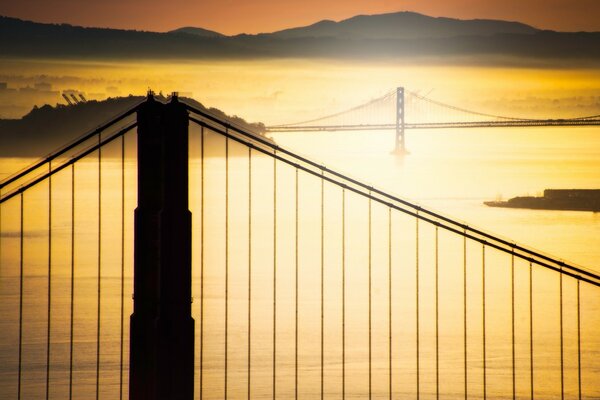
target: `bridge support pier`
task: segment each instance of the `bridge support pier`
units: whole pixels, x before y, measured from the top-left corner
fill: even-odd
[[[405,144],[405,104],[404,87],[398,87],[396,93],[396,124],[395,147],[392,153],[402,155],[408,154]]]
[[[135,212],[134,290],[134,307],[130,325],[130,400],[193,400],[194,372],[194,321],[191,316],[191,214],[188,208],[188,115],[184,105],[178,102],[175,95],[167,105],[157,102],[150,93],[148,99],[138,110],[138,205]]]

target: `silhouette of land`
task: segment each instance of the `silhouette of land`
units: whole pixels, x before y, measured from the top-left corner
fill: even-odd
[[[145,98],[140,96],[114,97],[103,101],[91,101],[70,105],[58,104],[54,106],[47,105],[40,107],[35,107],[26,115],[19,119],[0,119],[0,156],[41,156],[75,139],[92,130],[113,117],[132,107]],[[249,123],[241,118],[234,116],[229,116],[222,111],[214,108],[208,108],[193,99],[182,98],[183,101],[239,126],[260,134],[264,133],[265,129],[263,123]]]
[[[447,18],[435,18],[411,12],[401,12],[369,16],[363,15],[338,22],[325,20],[308,26],[261,34],[228,36],[198,27],[186,27],[164,33],[128,30],[87,28],[63,24],[44,24],[0,16],[0,57],[49,58],[165,59],[172,58],[207,59],[289,58],[293,57],[314,58],[370,59],[395,58],[418,61],[457,60],[464,63],[483,64],[498,64],[504,62],[514,64],[546,63],[551,61],[562,64],[582,65],[586,61],[594,63],[600,62],[600,32],[560,32],[541,30],[521,23],[493,20],[462,20]]]
[[[507,201],[488,201],[483,203],[492,207],[519,208],[532,209],[557,210],[586,211],[600,212],[600,189],[545,189],[543,197],[537,197],[527,196],[511,198]]]

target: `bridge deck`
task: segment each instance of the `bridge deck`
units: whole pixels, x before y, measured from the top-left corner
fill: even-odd
[[[600,126],[600,119],[556,119],[552,120],[513,120],[491,121],[461,122],[444,122],[422,123],[404,123],[404,129],[439,129],[462,128],[483,128],[506,127],[555,127],[578,126]],[[268,132],[296,132],[319,131],[350,131],[373,130],[396,130],[396,124],[353,124],[349,125],[317,125],[295,126],[270,126],[266,128]]]

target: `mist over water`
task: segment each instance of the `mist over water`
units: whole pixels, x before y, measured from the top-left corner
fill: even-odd
[[[275,142],[405,199],[569,261],[600,271],[600,217],[597,213],[487,208],[482,201],[530,194],[537,195],[549,188],[600,188],[600,130],[596,128],[497,128],[437,131],[407,131],[408,157],[393,156],[393,132],[274,133]],[[275,123],[324,114],[363,101],[368,87],[386,89],[411,76],[416,87],[437,87],[442,99],[465,84],[470,94],[484,92],[473,88],[483,82],[500,97],[509,90],[489,79],[502,73],[489,68],[467,81],[442,83],[450,77],[469,76],[469,70],[452,70],[443,76],[403,69],[404,75],[390,67],[370,69],[386,73],[356,81],[368,67],[318,69],[322,64],[301,74],[297,68],[251,69],[236,81],[243,87],[238,97],[232,83],[208,82],[201,76],[228,76],[233,70],[214,66],[198,72],[189,64],[181,67],[181,76],[198,75],[198,100],[229,112]],[[277,198],[277,241],[273,237],[273,159],[252,153],[252,321],[252,398],[270,398],[272,387],[273,262],[277,269],[277,397],[290,398],[294,393],[294,288],[295,258],[294,169],[278,163]],[[204,321],[204,398],[222,398],[224,385],[225,193],[224,139],[212,133],[206,135],[206,155],[202,177],[197,127],[192,129],[190,173],[190,208],[193,214],[193,315],[196,322],[196,369],[199,365],[200,325]],[[97,262],[98,258],[97,161],[93,155],[77,166],[75,324],[75,398],[94,398],[95,379]],[[248,224],[248,149],[230,143],[228,392],[233,399],[247,396],[247,335],[249,239]],[[300,173],[299,214],[299,398],[317,398],[320,387],[320,276],[321,260],[320,181]],[[26,196],[25,247],[23,398],[39,398],[45,391],[48,235],[47,184],[42,184]],[[346,394],[357,399],[367,396],[368,378],[368,201],[348,194],[346,206]],[[120,347],[120,191],[121,161],[107,158],[102,165],[102,317],[100,373],[101,398],[118,398]],[[414,219],[397,212],[392,215],[393,391],[398,398],[413,398],[416,390],[415,301],[416,228]],[[53,179],[51,398],[64,398],[68,392],[68,354],[70,303],[71,176],[68,169]],[[452,399],[463,394],[462,302],[463,240],[440,230],[440,386]],[[341,268],[342,262],[340,189],[328,184],[324,188],[325,394],[332,399],[341,397]],[[16,394],[19,274],[19,201],[14,199],[2,205],[2,231],[0,261],[0,393]],[[510,256],[486,249],[488,398],[505,398],[510,386]],[[558,276],[549,271],[534,267],[534,354],[536,395],[541,398],[559,398]],[[388,396],[388,207],[372,204],[373,394],[377,399]],[[435,228],[422,222],[419,227],[420,372],[421,398],[434,398],[435,379],[434,272]],[[469,242],[467,246],[468,286],[469,398],[482,398],[482,245]],[[583,398],[599,398],[600,300],[595,287],[581,286]],[[528,263],[515,261],[517,394],[529,396]],[[564,279],[566,397],[577,396],[575,282]],[[128,337],[127,320],[131,312],[132,222],[136,202],[135,163],[128,159],[126,170],[124,337]],[[554,76],[570,76],[572,92],[591,90],[584,82],[589,73],[578,71],[543,72],[537,81],[531,71],[509,72],[548,97],[557,90],[548,84]],[[33,160],[1,159],[0,174],[14,172]],[[200,319],[200,260],[205,262],[204,317]],[[201,199],[204,194],[205,238],[200,228]],[[135,138],[127,138],[127,155],[134,156]],[[575,107],[560,112],[573,115],[586,114]],[[364,91],[349,92],[350,82],[356,82]],[[201,191],[200,180],[204,178],[206,194]],[[525,97],[523,85],[515,90]]]

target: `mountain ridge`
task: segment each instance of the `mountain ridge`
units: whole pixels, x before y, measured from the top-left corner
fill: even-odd
[[[462,20],[430,17],[420,14],[403,12],[368,16],[356,16],[339,22],[324,20],[308,26],[252,35],[244,34],[228,36],[202,28],[186,27],[168,32],[156,32],[99,28],[87,28],[64,24],[44,24],[7,17],[0,17],[0,58],[99,59],[123,60],[208,59],[231,60],[277,58],[315,58],[353,60],[382,59],[399,59],[410,62],[435,62],[495,65],[499,63],[545,65],[551,63],[565,65],[579,65],[585,61],[595,65],[600,63],[600,32],[561,32],[540,30],[521,23],[492,20]]]
[[[324,37],[378,39],[403,39],[460,36],[481,35],[487,36],[501,33],[508,34],[512,33],[521,34],[535,33],[540,30],[519,22],[487,19],[461,19],[442,17],[433,17],[418,13],[402,11],[402,12],[368,15],[357,15],[340,21],[322,20],[308,26],[290,28],[270,33],[261,34],[282,38],[317,37]]]

